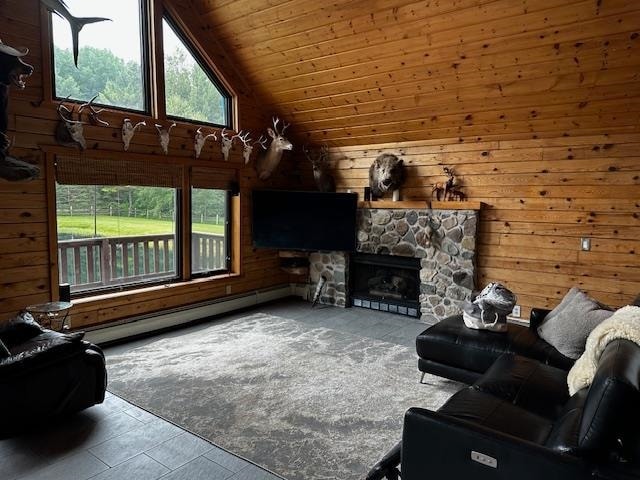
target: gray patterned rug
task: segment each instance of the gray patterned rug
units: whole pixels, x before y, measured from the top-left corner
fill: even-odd
[[[114,393],[290,480],[360,480],[368,470],[401,436],[403,414],[411,405],[435,409],[460,388],[459,384],[434,377],[427,377],[428,385],[418,384],[415,350],[403,346],[347,334],[326,328],[315,328],[292,320],[265,314],[255,314],[240,319],[215,323],[198,331],[151,341],[123,353],[108,356],[109,390]]]

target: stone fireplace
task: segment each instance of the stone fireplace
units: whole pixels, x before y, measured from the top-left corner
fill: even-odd
[[[419,259],[419,292],[418,299],[421,320],[431,325],[446,317],[460,312],[462,303],[470,297],[475,285],[476,240],[479,209],[470,208],[461,210],[420,209],[414,208],[358,208],[357,252],[361,254],[406,257]],[[327,279],[319,302],[339,306],[354,305],[350,295],[353,285],[350,279],[350,256],[343,252],[323,253],[313,253],[310,257],[310,291],[312,296],[319,279],[323,276]]]

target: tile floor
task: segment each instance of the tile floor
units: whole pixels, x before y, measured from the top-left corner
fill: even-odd
[[[70,418],[52,424],[42,431],[0,441],[0,480],[156,480],[275,480],[280,478],[226,451],[107,392],[105,402],[84,411]],[[416,335],[425,329],[425,325],[412,318],[356,308],[346,309],[322,306],[311,308],[309,303],[298,300],[286,300],[256,307],[252,310],[224,316],[225,320],[258,312],[270,313],[305,323],[413,347]],[[144,339],[122,344],[105,349],[106,356],[152,340]],[[179,335],[206,327],[207,323],[161,334],[168,336]]]

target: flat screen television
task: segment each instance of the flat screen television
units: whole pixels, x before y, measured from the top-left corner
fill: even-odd
[[[357,193],[333,193],[274,190],[253,190],[252,195],[252,226],[253,246],[261,248],[313,251],[321,250],[336,251],[354,251],[356,246],[356,221]]]

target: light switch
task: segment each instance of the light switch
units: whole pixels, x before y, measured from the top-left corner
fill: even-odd
[[[581,247],[582,251],[590,251],[591,249],[591,239],[587,237],[583,237],[582,239],[581,237]]]

